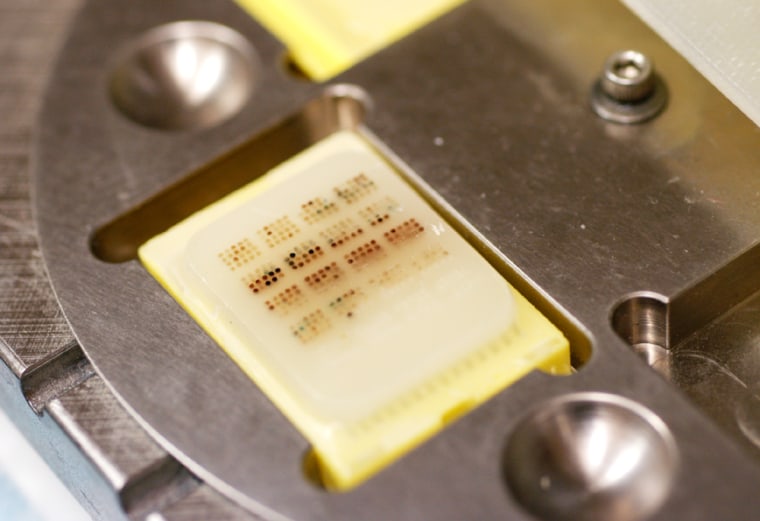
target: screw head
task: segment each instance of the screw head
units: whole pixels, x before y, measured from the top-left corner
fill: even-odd
[[[619,123],[638,123],[652,118],[664,108],[667,100],[667,92],[664,84],[655,72],[654,67],[650,59],[642,53],[634,50],[623,50],[613,54],[606,60],[602,74],[594,86],[591,100],[593,109],[602,118]]]
[[[622,102],[633,102],[643,100],[651,94],[655,87],[655,79],[654,70],[651,62],[647,56],[634,50],[626,50],[615,53],[607,59],[601,79],[601,85],[604,92],[613,99]]]

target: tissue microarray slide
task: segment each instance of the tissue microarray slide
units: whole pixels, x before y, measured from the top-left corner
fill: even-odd
[[[351,488],[442,428],[447,422],[487,399],[533,369],[562,374],[570,371],[568,343],[561,333],[521,295],[415,191],[363,137],[351,132],[338,132],[282,164],[263,177],[202,210],[142,246],[139,253],[145,267],[271,399],[311,443],[325,483],[338,491]]]

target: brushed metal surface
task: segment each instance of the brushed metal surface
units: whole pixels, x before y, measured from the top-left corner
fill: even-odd
[[[0,191],[0,356],[18,376],[29,366],[41,362],[65,347],[73,337],[52,292],[40,254],[29,201],[31,152],[33,125],[41,100],[47,72],[60,45],[70,17],[81,2],[77,0],[65,0],[49,3],[8,0],[0,3],[0,61],[3,71],[0,76]]]
[[[167,476],[166,461],[174,461],[150,439],[116,403],[109,391],[95,378],[69,396],[62,394],[93,374],[89,364],[76,356],[77,346],[52,292],[40,255],[29,197],[31,153],[36,117],[49,67],[58,51],[70,19],[82,2],[75,0],[59,0],[55,2],[4,0],[0,4],[0,62],[3,72],[0,76],[0,238],[0,358],[5,364],[0,363],[0,403],[94,518],[112,521],[126,519],[125,498],[131,505],[132,519],[137,519],[188,494],[187,484],[154,479],[156,474]],[[213,509],[226,501],[210,493],[194,500],[193,505],[202,510],[207,500]],[[88,438],[85,446],[75,444],[66,431],[75,431]],[[55,418],[45,408],[49,405],[56,409]],[[235,519],[248,519],[241,512]]]
[[[72,342],[43,363],[35,365],[27,369],[20,379],[20,386],[24,396],[33,410],[39,414],[49,402],[75,388],[94,375],[94,370],[79,346],[76,342]]]
[[[121,1],[87,3],[61,56],[45,102],[36,181],[40,236],[50,275],[83,349],[138,420],[170,453],[208,483],[252,511],[273,518],[316,519],[522,519],[528,516],[508,493],[500,469],[502,449],[525,409],[557,396],[584,390],[625,395],[657,414],[671,430],[682,462],[671,493],[651,519],[744,519],[760,509],[756,488],[760,468],[685,396],[643,364],[609,324],[613,307],[632,292],[646,290],[674,298],[692,289],[709,287],[710,276],[728,268],[733,277],[757,278],[736,263],[760,239],[760,132],[682,59],[618,4],[599,0],[578,3],[475,0],[336,79],[361,86],[373,100],[366,130],[431,198],[461,220],[460,229],[477,240],[514,283],[564,326],[584,367],[565,379],[531,374],[355,490],[344,494],[328,494],[306,480],[300,466],[307,443],[266,399],[136,263],[105,264],[90,254],[89,237],[96,229],[247,140],[274,128],[320,94],[323,87],[293,80],[281,71],[283,49],[253,22],[225,2]],[[226,123],[202,132],[171,134],[143,128],[121,118],[110,104],[103,79],[118,48],[151,27],[187,17],[225,23],[251,40],[262,58],[261,84],[250,104]],[[661,116],[642,127],[622,127],[601,121],[588,107],[588,91],[608,53],[629,46],[653,56],[669,87],[672,102]]]
[[[162,466],[168,455],[146,435],[141,436],[129,435],[136,432],[143,434],[134,421],[118,403],[108,390],[101,379],[96,376],[89,379],[74,389],[48,404],[47,408],[51,415],[68,433],[73,440],[85,449],[110,482],[115,490],[122,490],[131,479],[136,479],[156,468]]]

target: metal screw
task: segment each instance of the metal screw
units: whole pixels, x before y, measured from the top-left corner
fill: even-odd
[[[643,100],[651,94],[655,87],[654,71],[650,60],[643,54],[632,50],[628,50],[613,54],[605,64],[601,82],[602,90],[610,97],[621,102],[633,102]]]
[[[613,122],[628,124],[643,122],[657,115],[665,107],[667,100],[667,91],[664,84],[655,71],[651,61],[645,54],[632,50],[626,50],[613,53],[605,63],[603,73],[594,86],[591,101],[593,109],[600,117]]]

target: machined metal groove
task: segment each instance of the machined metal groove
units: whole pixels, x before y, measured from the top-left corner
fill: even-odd
[[[72,341],[54,356],[27,369],[22,375],[20,380],[22,391],[29,404],[36,413],[41,414],[46,404],[77,386],[95,374],[93,369],[77,342]]]
[[[760,330],[755,324],[760,296],[760,275],[757,269],[760,253],[760,247],[755,245],[734,260],[684,291],[670,297],[646,291],[632,293],[614,307],[611,319],[613,328],[652,368],[685,392],[752,458],[760,459],[760,402],[757,384],[758,361],[756,343],[745,339],[755,338]]]
[[[139,426],[123,408],[98,376],[94,376],[79,386],[60,396],[47,405],[47,410],[53,418],[99,470],[117,493],[124,510],[131,518],[138,519],[158,508],[172,503],[192,491],[199,483],[180,464],[157,445]]]
[[[141,473],[130,478],[119,494],[122,506],[129,518],[138,521],[145,519],[148,515],[158,510],[170,507],[183,499],[202,484],[172,457],[168,456]]]
[[[173,504],[152,513],[147,517],[145,521],[196,521],[200,519],[218,521],[263,521],[265,519],[242,509],[220,494],[208,485],[202,484],[190,494]]]
[[[760,246],[754,245],[733,260],[683,291],[671,296],[667,296],[646,290],[634,292],[626,296],[614,307],[611,317],[612,326],[624,340],[633,346],[648,350],[650,355],[663,354],[657,348],[667,350],[680,344],[722,318],[729,315],[749,301],[757,299],[760,289],[760,271],[754,269],[760,262]]]

